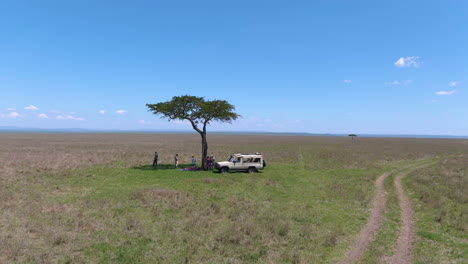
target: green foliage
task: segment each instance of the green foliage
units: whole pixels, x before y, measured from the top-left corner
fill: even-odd
[[[204,127],[212,121],[225,122],[231,122],[240,116],[234,112],[235,107],[225,100],[211,100],[213,101],[206,100],[202,97],[185,95],[183,96],[174,96],[171,101],[157,103],[155,104],[146,104],[149,110],[150,111],[157,115],[161,115],[161,118],[171,120],[186,120],[190,121],[193,127],[197,132],[201,133],[201,129],[197,125],[202,123]]]
[[[157,115],[161,115],[162,118],[166,118],[170,121],[175,119],[182,120],[189,120],[194,130],[200,134],[202,138],[202,168],[205,169],[205,161],[207,157],[208,147],[206,136],[206,127],[211,121],[226,122],[230,123],[238,118],[238,114],[234,112],[235,107],[224,100],[206,100],[202,97],[185,95],[183,96],[174,96],[171,101],[152,104],[146,104],[149,110],[150,111]]]

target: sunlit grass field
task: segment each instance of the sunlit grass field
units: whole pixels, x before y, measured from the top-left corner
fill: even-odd
[[[440,164],[414,173],[404,180],[417,204],[418,224],[421,228],[417,260],[423,263],[426,250],[431,250],[432,238],[447,250],[431,251],[433,258],[455,263],[466,257],[466,195],[461,191],[454,198],[446,193],[447,187],[467,188],[466,159],[468,152],[468,140],[361,138],[353,141],[349,138],[327,137],[248,135],[209,135],[209,153],[219,161],[236,152],[261,152],[268,161],[268,168],[257,174],[237,173],[221,174],[211,171],[183,171],[173,168],[172,159],[177,152],[184,163],[189,163],[191,155],[198,155],[201,150],[199,135],[129,134],[0,134],[2,169],[0,193],[3,202],[0,220],[0,262],[17,263],[339,263],[368,219],[375,192],[375,179],[384,172],[423,160],[441,160]],[[366,257],[367,261],[383,261],[392,248],[385,240],[377,240],[382,244]],[[394,200],[390,182],[386,186],[389,191],[390,220],[398,222],[398,210]],[[451,202],[442,206],[417,198],[428,191],[434,198],[447,197]],[[157,170],[151,167],[153,151],[158,151],[161,165]],[[390,222],[386,232],[395,232],[399,224]],[[433,177],[441,178],[434,187]]]
[[[414,173],[407,179],[405,183],[411,192],[415,208],[419,239],[416,245],[417,255],[414,263],[465,263],[468,258],[468,181],[467,173],[468,169],[468,155],[457,155],[444,160],[437,167],[425,169]]]

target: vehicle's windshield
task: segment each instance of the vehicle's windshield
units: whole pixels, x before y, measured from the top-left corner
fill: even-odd
[[[230,156],[229,160],[227,161],[232,162],[234,161],[234,156]]]

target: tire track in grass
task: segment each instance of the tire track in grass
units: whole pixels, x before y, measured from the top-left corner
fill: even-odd
[[[377,179],[376,184],[377,189],[376,196],[374,200],[372,211],[368,221],[365,227],[361,231],[357,239],[353,244],[352,249],[348,253],[346,258],[341,262],[344,264],[348,264],[355,263],[360,260],[371,244],[375,239],[382,225],[383,224],[386,206],[386,195],[384,185],[385,179],[389,176],[393,174],[401,171],[422,164],[420,163],[410,165],[397,169],[391,171],[383,174]]]
[[[415,225],[414,212],[412,208],[410,197],[406,193],[402,185],[402,179],[407,175],[415,170],[427,167],[436,163],[429,163],[412,169],[408,171],[401,173],[395,178],[394,183],[398,194],[398,198],[401,211],[401,221],[400,228],[396,250],[392,258],[392,263],[399,264],[412,263],[412,252],[416,235],[415,229]]]

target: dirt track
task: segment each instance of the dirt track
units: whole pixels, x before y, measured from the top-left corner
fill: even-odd
[[[394,184],[398,192],[398,198],[400,206],[402,213],[401,218],[402,218],[396,251],[392,259],[392,263],[401,264],[408,263],[412,263],[412,253],[413,243],[415,239],[415,227],[414,212],[411,205],[411,201],[408,195],[406,194],[402,185],[402,178],[409,174],[411,172],[417,169],[423,168],[433,164],[433,163],[412,168],[414,169],[400,174],[394,179]]]
[[[365,227],[361,231],[357,239],[354,243],[352,249],[348,252],[347,256],[342,263],[345,264],[355,263],[360,260],[370,245],[375,239],[384,221],[384,217],[386,206],[386,195],[384,186],[384,182],[387,177],[400,171],[410,168],[413,168],[411,170],[400,174],[395,180],[395,185],[398,190],[399,196],[404,195],[404,191],[401,185],[401,178],[416,169],[424,167],[429,165],[418,166],[419,164],[414,164],[388,172],[380,176],[376,181],[377,191],[371,215]],[[414,221],[412,218],[413,215],[411,206],[408,196],[405,203],[400,202],[400,206],[402,207],[402,217],[408,218],[405,223],[408,227],[402,225],[399,238],[398,249],[393,259],[394,260],[402,261],[408,258],[410,259],[409,248],[403,248],[411,245],[413,236],[411,232],[414,232]],[[392,262],[395,263],[408,263],[406,262]],[[406,232],[402,232],[404,228]]]

